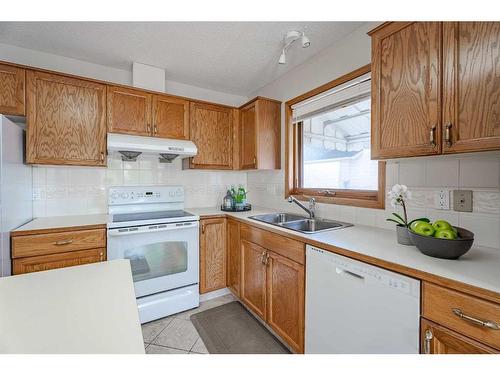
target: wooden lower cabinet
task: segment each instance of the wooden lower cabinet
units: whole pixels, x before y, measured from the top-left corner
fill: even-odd
[[[242,260],[241,265],[241,300],[253,311],[264,320],[266,319],[266,268],[265,261],[266,249],[258,245],[243,239],[241,241],[241,256]]]
[[[106,229],[86,229],[76,230],[65,230],[50,233],[36,232],[24,235],[14,235],[11,237],[12,257],[12,273],[15,275],[20,274],[54,269],[104,261],[106,260]]]
[[[295,353],[303,353],[304,348],[305,278],[305,270],[303,262],[296,261],[279,254],[277,250],[286,254],[286,249],[273,248],[273,252],[262,246],[267,241],[262,241],[268,232],[246,226],[240,225],[241,237],[240,241],[241,251],[241,286],[240,299],[245,305],[268,324],[271,329],[285,341]],[[249,238],[262,243],[258,244],[249,240]],[[276,245],[276,242],[270,241],[269,245]],[[269,235],[275,236],[269,231]]]
[[[304,334],[304,312],[305,308],[304,279],[305,273],[304,266],[272,252],[268,252],[267,256],[267,322],[272,329],[277,333],[297,352],[303,352]]]
[[[210,219],[203,219],[199,222],[201,226],[200,231],[200,293],[204,293],[219,289],[226,287],[226,218],[212,218]]]
[[[227,268],[227,285],[234,294],[239,297],[240,296],[241,274],[241,262],[240,239],[240,229],[239,222],[235,220],[227,219],[227,224],[226,228],[227,232]]]
[[[421,321],[421,354],[488,354],[499,353],[498,351],[460,334],[427,320],[422,318]]]
[[[38,256],[16,259],[13,260],[13,273],[14,275],[48,270],[86,264],[100,262],[106,259],[106,248],[101,248],[97,249],[75,251],[55,254]]]

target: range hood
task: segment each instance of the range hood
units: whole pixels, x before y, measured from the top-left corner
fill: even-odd
[[[129,135],[108,133],[107,138],[107,146],[108,154],[120,153],[123,161],[135,161],[140,156],[155,156],[159,157],[160,162],[170,162],[178,157],[183,158],[191,157],[197,155],[197,147],[192,141],[183,140],[169,139],[145,136],[135,136]]]

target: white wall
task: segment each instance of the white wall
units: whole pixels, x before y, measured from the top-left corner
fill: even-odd
[[[389,161],[387,165],[386,190],[396,183],[407,184],[413,192],[413,198],[410,204],[410,217],[426,216],[433,220],[439,218],[451,221],[453,224],[466,227],[475,233],[477,245],[500,248],[500,153],[495,153],[484,154],[445,156]],[[252,96],[260,95],[278,99],[284,102],[347,73],[370,62],[371,44],[366,32],[375,27],[377,23],[367,23],[346,37],[256,92]],[[257,205],[291,211],[300,212],[300,209],[286,202],[284,195],[284,170],[274,171],[248,172],[249,201]],[[384,220],[395,210],[389,206],[384,210],[370,209],[336,205],[318,204],[318,216],[355,223],[394,229],[393,225]],[[440,188],[453,189],[463,188],[473,190],[474,198],[473,213],[459,213],[452,210],[435,210],[435,197]],[[284,104],[282,110],[282,167],[284,164]]]
[[[112,185],[152,185],[157,184],[180,185],[185,186],[186,207],[206,207],[220,204],[227,188],[232,184],[246,184],[247,172],[182,170],[180,160],[170,164],[161,164],[155,159],[148,159],[135,163],[124,163],[118,158],[108,158],[108,168],[62,167],[33,166],[34,198],[34,217],[102,213],[107,213],[107,188]],[[132,70],[127,71],[74,59],[8,45],[0,44],[0,60],[91,78],[122,84],[132,85]],[[177,95],[229,105],[238,106],[247,101],[247,97],[224,93],[172,81],[166,79],[166,92]]]

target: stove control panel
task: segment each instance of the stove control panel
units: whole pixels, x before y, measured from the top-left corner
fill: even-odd
[[[184,190],[182,186],[122,186],[118,187],[110,187],[108,191],[108,205],[138,204],[159,203],[173,203],[184,202]]]

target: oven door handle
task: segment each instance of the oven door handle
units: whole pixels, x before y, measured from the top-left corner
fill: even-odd
[[[108,229],[108,236],[124,236],[138,234],[152,233],[168,231],[174,230],[189,229],[197,227],[199,223],[190,223],[188,226],[187,224],[176,226],[170,226],[159,228],[150,228],[148,227],[145,229],[138,228],[138,230],[129,230],[134,228],[130,228],[126,231],[120,231],[120,229]]]

